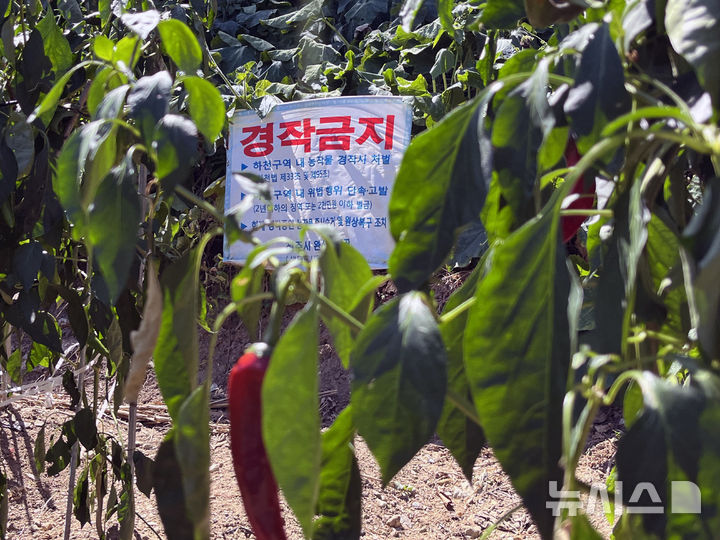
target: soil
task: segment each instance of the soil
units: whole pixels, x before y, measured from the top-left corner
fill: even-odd
[[[423,539],[476,538],[521,502],[490,448],[485,448],[475,463],[472,483],[467,481],[448,451],[438,439],[427,444],[385,488],[381,484],[379,467],[363,441],[358,437],[356,447],[362,479],[363,538],[377,540],[389,538]],[[48,447],[51,434],[56,436],[62,423],[72,416],[68,395],[58,386],[53,391],[19,400],[0,410],[0,444],[9,497],[8,539],[57,539],[63,537],[69,467],[54,477],[36,473],[33,457],[34,440],[44,423]],[[232,317],[225,324],[220,334],[214,359],[211,436],[211,538],[255,538],[246,520],[235,480],[229,449],[229,426],[223,405],[226,377],[238,354],[251,340],[239,319]],[[586,484],[603,485],[614,463],[617,439],[623,428],[620,410],[607,407],[599,414],[580,464],[577,476]],[[328,426],[349,401],[349,379],[334,351],[329,333],[323,328],[319,346],[320,409],[324,426]],[[154,376],[150,370],[138,403],[137,448],[150,457],[154,455],[170,425]],[[165,538],[153,495],[149,498],[136,490],[135,539]],[[520,508],[502,521],[491,535],[493,539],[522,539],[539,538],[528,513]],[[123,407],[116,422],[107,412],[100,420],[98,428],[124,441],[128,433]],[[441,306],[465,276],[448,273],[441,287],[435,287],[436,299]],[[98,538],[94,522],[83,527],[73,518],[71,539]],[[289,538],[302,539],[299,526],[283,501],[283,509]],[[606,539],[612,530],[599,508],[589,518]],[[378,293],[378,300],[383,301],[395,294],[389,284]],[[208,335],[201,331],[201,356],[207,353]],[[113,526],[114,516],[108,523],[108,538],[117,537],[117,525]],[[47,377],[42,371],[28,374],[27,381]],[[290,309],[286,317],[288,323],[296,309]]]

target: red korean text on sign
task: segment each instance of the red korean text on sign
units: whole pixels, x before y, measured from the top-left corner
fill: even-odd
[[[352,118],[348,116],[334,116],[322,117],[318,119],[320,127],[316,127],[309,118],[278,123],[281,131],[277,136],[281,146],[300,146],[305,153],[310,153],[313,145],[313,136],[317,135],[319,151],[340,150],[349,152],[351,143],[351,136],[362,129],[361,135],[354,140],[360,146],[369,140],[378,145],[384,145],[384,150],[391,150],[393,146],[394,127],[395,115],[389,115],[385,117],[361,117],[357,121],[360,127],[356,130],[352,125]],[[273,152],[274,124],[270,122],[266,125],[245,127],[241,131],[248,136],[240,141],[245,155],[254,158],[266,156]]]
[[[309,153],[311,150],[311,136],[317,130],[311,123],[311,119],[303,119],[303,120],[283,122],[279,124],[280,128],[286,130],[277,136],[283,146],[303,146],[304,152]]]
[[[384,119],[381,117],[374,117],[360,118],[358,122],[366,127],[362,135],[355,141],[359,144],[362,144],[370,139],[377,144],[383,143],[383,138],[378,134],[377,127],[385,122],[384,143],[384,148],[388,150],[392,149],[393,143],[394,125],[395,115],[389,115]]]
[[[319,136],[319,151],[330,150],[341,150],[348,151],[350,148],[350,134],[354,133],[354,129],[351,125],[351,116],[333,116],[331,117],[324,117],[319,119],[320,124],[336,124],[336,127],[317,128],[317,133]]]
[[[242,132],[250,134],[246,138],[240,141],[244,148],[244,155],[251,157],[260,157],[268,155],[273,152],[273,123],[269,123],[265,126],[252,126],[243,128]],[[259,142],[252,142],[256,140],[257,138]]]

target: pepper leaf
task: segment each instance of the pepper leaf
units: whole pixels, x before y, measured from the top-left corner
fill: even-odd
[[[320,481],[321,454],[320,420],[318,410],[318,382],[317,371],[318,315],[316,307],[311,303],[295,317],[292,323],[283,334],[274,350],[263,384],[262,398],[263,416],[263,437],[272,468],[277,481],[307,536],[311,532]],[[288,385],[292,385],[293,391],[288,393]]]
[[[421,293],[411,292],[386,303],[373,314],[357,339],[356,346],[351,355],[353,416],[359,432],[365,439],[380,464],[383,482],[387,483],[415,454],[432,436],[442,411],[446,387],[446,353],[440,332],[436,324],[434,314]]]
[[[473,466],[480,452],[486,443],[482,428],[473,421],[455,405],[446,399],[437,428],[438,434],[461,467],[468,481],[472,480]],[[472,401],[472,396],[463,360],[463,339],[468,315],[467,311],[447,322],[440,325],[440,330],[448,353],[448,388],[457,395]],[[458,290],[449,299],[443,310],[446,314],[474,296],[478,281],[484,276],[486,268],[482,261]]]
[[[187,25],[180,21],[175,19],[169,19],[160,22],[157,27],[161,37],[163,48],[176,64],[180,70],[188,74],[193,74],[200,66],[202,62],[202,52],[198,40]]]
[[[558,238],[559,202],[556,197],[549,211],[524,225],[492,249],[487,259],[487,275],[479,282],[476,294],[477,302],[470,308],[464,342],[465,366],[476,408],[489,443],[525,504],[544,538],[552,537],[554,519],[547,507],[549,482],[562,480],[562,471],[558,464],[562,451],[561,417],[570,353],[570,334],[567,311],[570,281],[565,261],[565,251]]]
[[[349,539],[361,537],[361,497],[362,485],[358,463],[353,447],[355,428],[352,422],[351,405],[342,411],[333,424],[322,436],[322,468],[317,513],[320,517],[314,521],[313,540],[327,540],[343,538]]]

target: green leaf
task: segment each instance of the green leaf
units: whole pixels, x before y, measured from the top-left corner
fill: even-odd
[[[720,395],[718,391],[718,380],[716,375],[711,375],[706,372],[696,373],[696,380],[701,383],[702,389],[706,397],[706,405],[700,416],[699,423],[701,447],[701,452],[698,466],[697,483],[700,491],[703,513],[702,517],[705,530],[710,532],[717,531],[720,526],[720,495],[717,490],[720,480],[720,437],[717,427],[720,423]],[[673,514],[671,523],[672,527],[683,518],[691,522],[686,525],[700,521],[696,515],[682,515]],[[708,537],[713,535],[708,533]]]
[[[631,382],[626,388],[622,399],[623,417],[625,424],[628,428],[632,427],[637,417],[642,410],[643,400],[641,389],[635,382]]]
[[[482,122],[490,99],[502,85],[491,85],[471,102],[453,111],[434,127],[415,138],[406,152],[399,170],[389,204],[391,232],[397,243],[389,262],[389,270],[400,291],[404,292],[421,286],[443,262],[451,251],[456,231],[478,217],[485,201],[491,175],[489,142],[483,131]]]
[[[535,201],[536,179],[538,171],[538,150],[545,136],[552,130],[555,121],[547,100],[548,61],[541,61],[530,78],[511,92],[501,103],[492,124],[493,166],[493,179],[497,181],[504,199],[512,210],[516,225],[522,224],[535,214]]]
[[[11,111],[9,117],[9,122],[5,129],[5,142],[12,151],[15,157],[17,163],[18,173],[21,177],[31,174],[34,159],[41,159],[40,152],[36,158],[35,153],[35,134],[33,128],[27,121],[23,114],[15,111]]]
[[[352,383],[351,401],[355,423],[380,465],[385,485],[399,471],[432,436],[442,411],[446,387],[446,359],[445,348],[433,312],[422,293],[412,292],[396,298],[380,307],[371,317],[358,337],[355,348],[351,355]]]
[[[45,455],[45,461],[51,464],[48,468],[47,471],[48,476],[55,476],[65,469],[69,463],[71,457],[70,448],[63,438],[61,436],[51,447]]]
[[[672,269],[680,269],[680,240],[678,236],[657,213],[653,213],[647,225],[648,233],[646,251],[649,269],[655,291],[663,290],[661,294],[664,305],[667,309],[667,316],[662,331],[669,332],[682,339],[686,337],[690,329],[690,322],[687,299],[680,277],[670,276]],[[670,286],[667,285],[666,279],[670,279]]]
[[[201,244],[167,267],[162,273],[161,282],[163,293],[163,310],[161,327],[153,355],[158,384],[171,417],[177,419],[182,404],[191,393],[197,384],[198,344],[196,321],[198,310],[198,279],[199,265],[204,244]]]
[[[413,80],[408,80],[401,77],[397,77],[398,91],[400,95],[419,96],[429,96],[427,85],[427,81],[423,75],[419,75]]]
[[[23,40],[24,46],[17,62],[17,70],[22,76],[22,82],[26,90],[32,90],[44,81],[52,69],[52,65],[50,59],[45,55],[43,39],[39,29],[37,28],[25,32]]]
[[[370,315],[373,305],[375,286],[368,290],[364,285],[373,280],[373,274],[364,257],[354,248],[341,240],[335,241],[325,236],[325,247],[320,259],[320,264],[325,286],[324,293],[333,302],[363,324]],[[357,331],[350,328],[346,323],[331,315],[322,318],[332,335],[335,349],[345,367],[347,367]]]
[[[71,401],[70,408],[73,409],[76,407],[80,400],[81,396],[75,380],[73,372],[67,369],[63,375],[62,383],[63,387],[70,397]]]
[[[262,20],[262,24],[283,30],[287,30],[290,24],[321,18],[324,0],[311,0],[298,10],[270,19]]]
[[[700,430],[700,418],[706,405],[705,397],[699,388],[689,386],[684,388],[664,381],[649,372],[643,372],[636,380],[643,394],[644,409],[625,436],[619,441],[617,456],[618,480],[623,482],[622,501],[625,508],[647,505],[647,498],[631,500],[641,484],[650,483],[660,497],[664,511],[659,514],[645,513],[642,520],[644,531],[664,537],[675,527],[683,527],[674,531],[677,537],[688,538],[701,531],[702,520],[694,515],[689,523],[681,516],[670,511],[671,503],[670,493],[671,481],[687,481],[696,482],[704,480],[699,474],[699,461],[703,452],[707,450],[704,443],[705,438]],[[717,402],[713,401],[715,409]]]
[[[169,19],[160,22],[157,27],[160,35],[164,50],[170,57],[180,70],[189,75],[194,73],[200,66],[202,62],[202,52],[198,40],[187,25],[180,21],[175,19]]]
[[[97,262],[107,285],[112,303],[116,301],[118,296],[125,286],[134,259],[139,225],[141,218],[141,209],[134,181],[135,176],[132,159],[126,159],[114,168],[101,183],[88,215],[87,240],[93,247]]]
[[[594,311],[595,329],[583,338],[598,353],[622,353],[623,336],[627,335],[627,329],[637,287],[636,281],[639,261],[647,239],[646,219],[648,215],[642,197],[642,181],[636,180],[625,193],[619,195],[613,208],[615,216],[612,234],[602,249],[602,270],[599,278]]]
[[[157,508],[165,530],[166,537],[175,540],[194,540],[194,528],[192,523],[188,518],[188,513],[185,502],[182,471],[175,450],[175,438],[172,430],[166,436],[158,449],[155,459],[155,468],[153,478],[153,487],[157,503]]]
[[[335,540],[359,538],[361,534],[361,522],[362,482],[357,459],[354,452],[353,443],[355,435],[355,428],[352,422],[351,405],[342,411],[333,424],[322,436],[322,469],[320,479],[320,488],[317,509],[318,516],[313,525],[313,540]]]
[[[688,293],[694,296],[695,311],[694,316],[697,321],[697,333],[701,349],[709,358],[716,359],[720,357],[720,334],[717,329],[720,325],[720,289],[717,285],[717,278],[720,267],[720,200],[720,179],[714,177],[707,184],[702,205],[698,208],[683,234],[683,241],[691,255],[692,287],[693,291]]]
[[[122,71],[127,72],[128,67],[129,68],[133,69],[137,63],[141,55],[140,43],[140,39],[136,36],[127,35],[121,39],[115,44],[113,54],[112,61],[115,66]]]
[[[316,307],[311,303],[295,317],[276,345],[263,383],[262,396],[263,437],[272,468],[279,485],[307,536],[310,533],[319,489],[321,458],[320,420],[318,410],[318,378],[317,374],[318,328],[319,321]]]
[[[33,454],[35,469],[33,472],[37,475],[43,473],[45,470],[45,458],[46,454],[45,435],[45,424],[43,424],[39,431],[35,440]]]
[[[55,83],[49,92],[45,96],[42,101],[28,118],[28,123],[33,123],[35,119],[40,118],[42,122],[46,127],[50,121],[65,87],[71,76],[78,70],[86,66],[89,62],[82,62],[63,74]]]
[[[13,256],[12,265],[13,272],[17,277],[25,290],[29,290],[37,278],[40,268],[43,263],[44,257],[47,254],[39,242],[31,241],[20,246],[15,252]]]
[[[122,85],[118,87],[110,90],[103,97],[98,105],[94,115],[96,119],[112,120],[119,117],[123,112],[123,108],[125,104],[125,100],[127,93],[130,88],[129,85]]]
[[[82,471],[73,490],[73,514],[80,523],[81,527],[90,521],[90,507],[88,483],[88,469],[86,466]]]
[[[154,477],[154,461],[150,458],[144,455],[141,451],[136,449],[133,454],[133,460],[135,468],[136,482],[137,487],[145,496],[150,497],[150,494],[153,487]]]
[[[130,91],[127,97],[127,103],[131,116],[138,121],[141,131],[146,141],[150,141],[156,124],[168,113],[172,81],[168,71],[161,71],[156,74],[140,78]]]
[[[116,133],[116,127],[104,120],[97,120],[85,125],[70,136],[63,147],[58,158],[53,179],[53,188],[69,220],[74,226],[72,232],[74,239],[80,239],[86,232],[87,218],[87,209],[102,178],[109,172],[115,158],[116,138],[109,135]]]
[[[543,537],[552,537],[553,517],[547,507],[549,482],[562,480],[562,472],[558,464],[562,451],[561,417],[570,353],[570,337],[567,311],[570,281],[565,261],[565,250],[559,241],[558,224],[559,202],[556,198],[548,210],[513,233],[502,243],[495,246],[487,256],[487,274],[478,284],[475,303],[468,316],[464,342],[465,366],[476,408],[486,436],[496,455],[531,514]]]
[[[601,132],[607,123],[630,110],[630,98],[625,86],[624,72],[621,59],[609,33],[609,27],[607,23],[597,26],[583,50],[574,83],[564,104],[564,110],[570,119],[571,126],[578,136],[577,145],[581,154],[587,153],[592,146],[601,139]],[[592,25],[587,25],[588,30],[592,29]]]
[[[93,79],[88,92],[87,105],[88,109],[94,116],[98,107],[105,97],[108,92],[122,85],[126,79],[123,74],[112,67],[106,67],[97,71]]]
[[[438,51],[436,55],[435,62],[430,70],[430,77],[437,78],[451,70],[455,67],[455,55],[449,49],[445,48]]]
[[[80,294],[72,288],[67,287],[58,284],[53,286],[61,297],[67,302],[67,313],[72,330],[78,342],[81,347],[85,346],[88,336],[88,320]]]
[[[95,422],[95,417],[92,410],[86,407],[79,410],[75,415],[73,421],[73,431],[82,445],[89,451],[94,450],[98,443],[97,428]]]
[[[672,46],[694,69],[701,85],[709,92],[716,108],[720,106],[720,75],[716,67],[720,64],[720,38],[717,29],[720,24],[720,0],[667,0],[665,12],[665,26]]]
[[[443,28],[451,37],[454,37],[455,32],[454,27],[454,20],[452,12],[455,3],[454,0],[438,0],[437,5],[439,18]]]
[[[246,298],[262,292],[265,269],[262,264],[254,264],[253,260],[266,249],[262,246],[258,246],[248,255],[245,265],[238,275],[234,278],[231,284],[231,297],[234,302],[238,303]],[[238,314],[245,325],[250,336],[256,336],[258,333],[258,326],[260,319],[262,303],[260,302],[241,303],[238,307]]]
[[[198,129],[209,142],[213,142],[220,134],[225,123],[225,106],[218,88],[207,80],[199,77],[192,76],[183,79],[183,83],[188,93],[188,106],[190,114]]]
[[[525,10],[522,0],[488,0],[481,17],[481,21],[487,28],[506,29],[514,29],[520,19],[525,16]]]
[[[173,114],[166,114],[157,124],[155,128],[154,139],[157,146],[157,164],[156,173],[160,180],[164,190],[170,192],[190,175],[192,165],[194,164],[198,149],[197,131],[194,123],[186,118]]]
[[[81,202],[84,213],[88,210],[102,181],[110,172],[112,168],[116,163],[118,138],[117,136],[118,126],[108,120],[98,120],[85,125],[81,131],[81,155],[85,154],[87,158],[85,162],[80,164],[80,170],[84,170],[81,187]]]
[[[4,138],[0,138],[0,204],[4,203],[9,195],[15,192],[18,173],[18,166],[14,155],[11,149],[6,143]]]
[[[471,264],[472,260],[479,257],[485,253],[489,244],[487,232],[480,218],[470,224],[458,235],[455,247],[452,253],[452,257],[448,263],[451,267],[466,267]]]
[[[7,524],[9,509],[7,483],[7,477],[1,469],[0,472],[0,538],[6,538],[7,530]]]
[[[107,505],[107,509],[105,513],[105,521],[109,520],[112,515],[117,511],[117,490],[115,484],[116,483],[112,483],[108,496]]]
[[[32,340],[41,344],[58,353],[63,353],[59,326],[55,317],[48,312],[40,309],[40,300],[37,289],[33,288],[28,291],[23,290],[17,293],[17,297],[11,306],[4,306],[4,317],[11,325],[22,329],[29,334]]]
[[[73,55],[69,43],[56,23],[53,9],[48,9],[45,17],[37,24],[37,28],[40,32],[42,36],[46,56],[50,59],[56,77],[65,73],[71,66],[73,62]]]
[[[570,540],[602,540],[603,537],[595,530],[589,521],[587,516],[584,514],[580,514],[569,518],[570,526]]]
[[[115,47],[115,43],[103,34],[98,34],[93,38],[92,45],[92,51],[97,58],[103,60],[110,62],[112,61]]]
[[[275,46],[271,43],[265,40],[255,36],[247,34],[240,34],[240,37],[252,47],[259,52],[263,52],[275,49]]]
[[[120,479],[122,483],[122,487],[118,501],[118,522],[120,526],[119,536],[120,540],[131,540],[134,538],[135,508],[134,494],[132,478],[132,474],[129,462],[123,462],[120,468]]]
[[[458,463],[467,479],[472,482],[473,467],[480,452],[486,443],[482,429],[452,402],[446,398],[442,413],[437,426],[437,433]],[[465,369],[463,355],[463,339],[469,311],[465,311],[455,318],[440,325],[441,334],[447,350],[448,362],[448,390],[472,403],[472,394]],[[478,282],[485,275],[487,268],[482,260],[459,289],[453,293],[442,311],[447,314],[474,296]]]
[[[175,437],[175,450],[182,473],[183,489],[185,496],[186,514],[193,524],[195,538],[208,538],[210,534],[210,506],[209,502],[210,488],[210,476],[209,469],[210,465],[209,402],[209,381],[207,381],[192,392],[182,405],[177,416],[174,433]]]
[[[10,355],[7,361],[6,370],[12,381],[16,382],[18,385],[22,384],[23,375],[22,364],[22,353],[21,349],[15,349]]]

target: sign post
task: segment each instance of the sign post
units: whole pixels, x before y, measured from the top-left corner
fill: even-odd
[[[389,231],[388,204],[396,173],[410,140],[411,126],[411,109],[400,97],[362,96],[307,100],[277,105],[262,121],[254,111],[241,111],[231,120],[226,183],[225,212],[237,205],[246,195],[233,173],[252,173],[268,181],[272,200],[256,201],[242,217],[242,228],[257,228],[269,219],[273,223],[258,230],[256,236],[264,242],[279,236],[288,237],[312,256],[321,254],[322,240],[317,236],[306,236],[301,244],[299,233],[301,226],[309,224],[324,224],[335,228],[344,239],[363,254],[373,269],[385,268],[394,243]],[[225,247],[225,260],[243,263],[253,246],[241,241]]]

